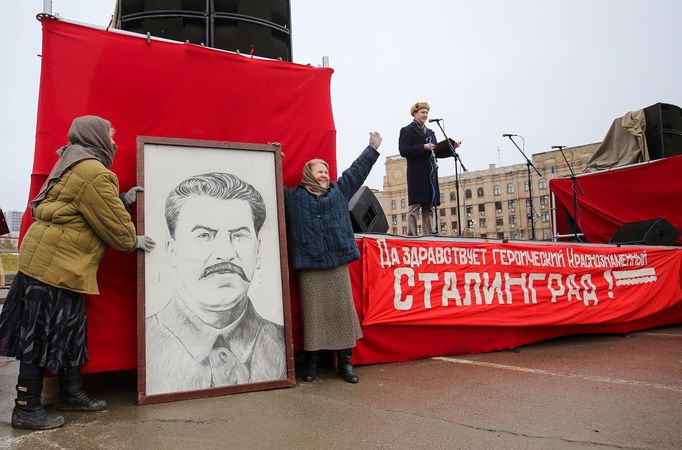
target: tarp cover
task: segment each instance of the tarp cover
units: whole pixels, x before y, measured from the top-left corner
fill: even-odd
[[[135,184],[136,139],[138,135],[253,143],[280,142],[286,156],[283,163],[285,185],[292,186],[298,182],[304,162],[316,156],[330,161],[332,176],[336,173],[335,133],[330,100],[330,82],[332,70],[278,61],[254,59],[196,45],[147,40],[143,37],[105,31],[54,20],[43,20],[43,47],[35,154],[30,193],[31,198],[36,194],[57,158],[55,151],[64,144],[71,121],[81,115],[98,115],[111,121],[117,131],[115,136],[119,149],[111,169],[118,175],[121,189],[126,190]],[[86,372],[136,368],[136,259],[134,254],[123,255],[110,250],[98,272],[101,295],[90,297],[88,315],[90,362],[85,367]],[[31,222],[30,214],[24,214],[23,232]]]
[[[646,121],[644,111],[640,110],[629,112],[622,117],[615,119],[599,147],[592,156],[586,165],[584,172],[590,172],[647,161],[650,159],[645,136]]]

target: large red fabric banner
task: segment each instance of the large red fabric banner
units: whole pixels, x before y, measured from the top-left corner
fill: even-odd
[[[154,40],[148,41],[143,37],[91,28],[55,20],[43,20],[43,47],[35,156],[29,196],[35,196],[57,158],[55,151],[64,144],[71,121],[80,115],[99,115],[111,121],[117,131],[115,138],[119,147],[112,170],[119,176],[121,190],[127,190],[135,184],[136,137],[140,135],[254,143],[280,142],[285,156],[283,167],[285,184],[290,186],[298,183],[304,162],[313,158],[323,158],[330,162],[332,175],[336,172],[335,131],[331,109],[330,90],[331,69],[317,68],[280,61],[254,59],[200,46]],[[109,252],[99,270],[100,296],[91,296],[88,314],[89,326],[90,363],[85,367],[86,372],[136,368],[136,313],[135,256]],[[24,215],[23,231],[30,225],[30,213]]]
[[[680,269],[682,265],[682,249],[655,247],[618,247],[575,245],[548,245],[524,243],[479,243],[456,241],[429,241],[364,238],[363,269],[367,278],[363,325],[384,324],[498,326],[539,326],[613,324],[641,319],[661,312],[682,300]]]
[[[411,324],[379,324],[362,326],[363,338],[358,341],[353,353],[353,362],[357,364],[404,361],[435,356],[470,354],[516,348],[523,345],[565,335],[591,333],[622,333],[682,322],[682,297],[678,297],[678,301],[669,308],[652,315],[636,320],[626,319],[619,323],[611,324],[586,324],[543,326],[532,325],[511,327],[494,324],[488,326],[454,325],[435,326],[430,324],[419,325]],[[358,240],[359,247],[362,257],[349,265],[356,309],[361,322],[364,323],[364,310],[368,301],[367,294],[371,284],[375,282],[366,271],[368,265],[364,264],[365,246]],[[424,246],[443,239],[431,238],[420,238],[419,243]],[[453,238],[449,242],[457,242]]]
[[[577,196],[577,223],[587,242],[596,243],[608,243],[616,231],[627,223],[659,218],[665,218],[678,230],[682,232],[682,179],[682,154],[629,167],[617,168],[577,177],[579,187],[576,188]],[[557,206],[557,227],[561,234],[572,233],[567,224],[566,215],[573,216],[573,191],[572,180],[566,178],[550,180],[550,189],[555,196]],[[675,244],[682,245],[682,235]]]

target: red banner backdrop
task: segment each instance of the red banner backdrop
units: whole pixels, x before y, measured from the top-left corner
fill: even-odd
[[[98,115],[111,121],[117,131],[115,138],[119,147],[112,169],[119,177],[121,190],[128,190],[135,182],[135,139],[139,135],[256,143],[280,142],[286,155],[283,166],[285,184],[291,186],[298,182],[304,162],[315,157],[330,161],[333,177],[336,173],[335,154],[335,131],[331,109],[330,90],[331,69],[317,68],[286,62],[254,59],[200,46],[151,40],[122,33],[105,31],[54,20],[44,20],[42,61],[35,155],[29,196],[35,196],[57,158],[55,151],[64,144],[71,121],[80,115]],[[88,317],[91,361],[84,370],[95,371],[136,368],[136,315],[135,256],[109,252],[99,271],[100,296],[91,296]],[[30,214],[24,214],[23,231],[30,225]]]
[[[615,232],[627,223],[659,218],[665,218],[678,230],[682,232],[682,176],[682,154],[629,167],[618,168],[578,177],[578,182],[582,191],[578,190],[578,205],[577,222],[587,241],[593,243],[608,243]],[[550,180],[550,189],[555,196],[557,206],[557,226],[560,233],[565,234],[572,232],[568,228],[565,214],[573,216],[572,180],[566,178]],[[682,235],[675,244],[682,246]]]
[[[366,284],[366,300],[364,304],[364,325],[381,324],[504,326],[535,326],[589,324],[609,324],[638,319],[663,311],[682,299],[682,284],[680,280],[682,249],[672,248],[569,246],[563,245],[501,244],[433,241],[429,242],[388,239],[364,239],[364,272],[372,282]]]

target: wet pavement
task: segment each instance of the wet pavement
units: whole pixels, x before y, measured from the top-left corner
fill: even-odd
[[[293,388],[137,407],[135,375],[132,371],[86,376],[86,386],[91,393],[110,402],[108,410],[96,413],[65,413],[66,427],[54,430],[35,432],[13,430],[9,424],[18,364],[11,359],[0,359],[0,447],[20,449],[57,448],[79,449],[252,448],[340,449],[355,448],[451,449],[455,448],[526,449],[678,449],[682,448],[682,325],[633,333],[626,336],[600,335],[566,337],[521,347],[514,351],[437,358],[393,364],[381,364],[358,367],[359,385],[346,384],[329,369],[315,383],[301,383]],[[45,401],[54,401],[56,390],[51,382]]]

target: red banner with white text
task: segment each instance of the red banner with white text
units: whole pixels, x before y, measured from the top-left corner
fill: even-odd
[[[370,282],[365,285],[362,324],[510,326],[541,326],[620,323],[640,319],[664,310],[682,299],[680,273],[682,250],[678,248],[540,244],[445,241],[429,241],[364,238],[363,243],[363,271]]]

